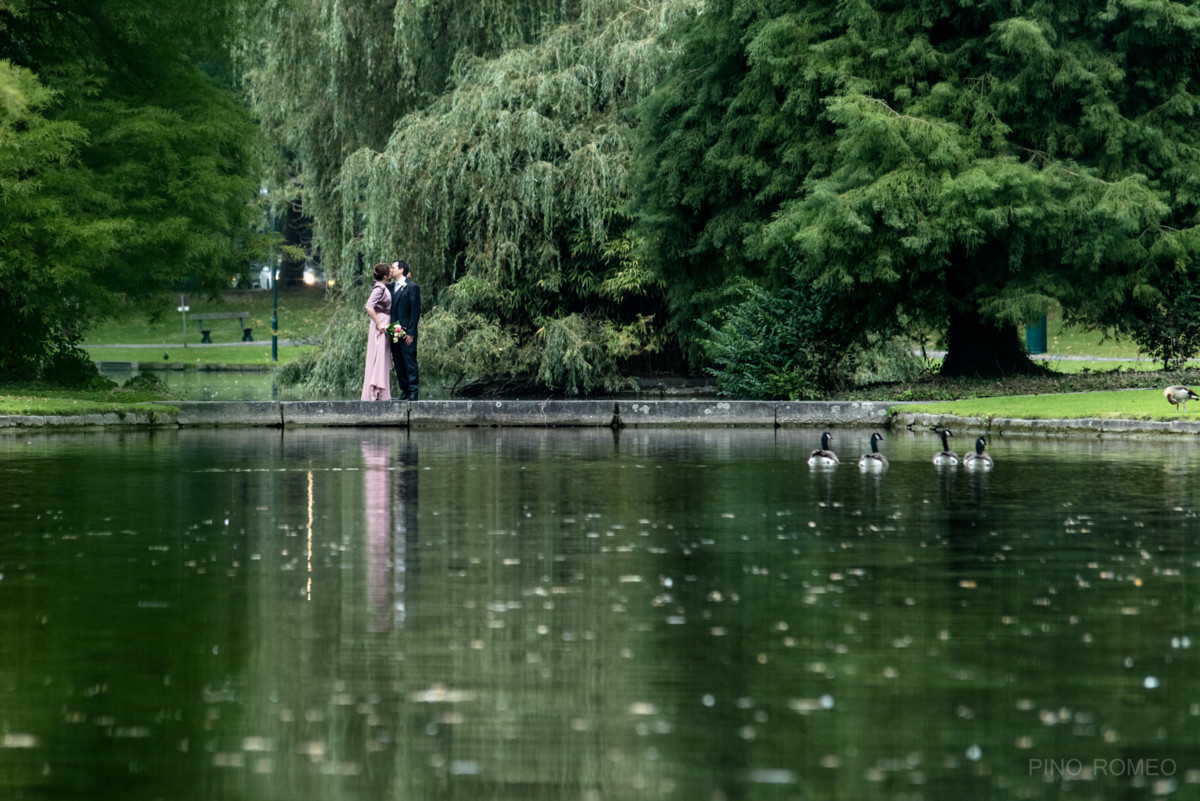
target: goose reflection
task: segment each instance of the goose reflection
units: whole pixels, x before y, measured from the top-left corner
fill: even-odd
[[[393,470],[390,442],[362,442],[366,533],[366,597],[371,616],[369,626],[372,633],[404,628],[407,613],[406,598],[406,581],[414,566],[415,548],[409,548],[410,541],[414,543],[417,535],[417,520],[416,509],[418,473],[414,470]],[[406,440],[398,457],[401,467],[414,466],[417,462],[415,445]]]
[[[811,484],[813,488],[813,494],[820,506],[832,506],[835,500],[834,471],[828,470],[814,470],[809,472]]]

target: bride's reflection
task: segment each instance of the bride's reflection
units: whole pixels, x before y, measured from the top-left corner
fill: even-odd
[[[417,491],[418,471],[414,469],[417,461],[416,447],[406,436],[396,461],[398,469],[392,469],[391,444],[378,442],[362,442],[367,542],[367,563],[366,590],[368,606],[371,611],[370,631],[381,632],[404,626],[407,611],[405,594],[407,573],[416,566],[412,563],[415,547],[410,553],[409,542],[415,543],[417,532]]]

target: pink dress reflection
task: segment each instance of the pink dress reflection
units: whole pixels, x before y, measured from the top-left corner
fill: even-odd
[[[369,629],[373,632],[387,631],[391,624],[388,589],[390,549],[390,535],[392,527],[392,501],[390,489],[389,471],[390,449],[387,445],[363,442],[362,446],[367,542],[366,596],[371,616]]]

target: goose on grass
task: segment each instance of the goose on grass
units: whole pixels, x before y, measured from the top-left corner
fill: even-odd
[[[1186,415],[1186,407],[1187,400],[1200,399],[1200,395],[1198,395],[1185,386],[1179,385],[1167,387],[1164,391],[1164,396],[1169,403],[1174,406],[1179,406]]]

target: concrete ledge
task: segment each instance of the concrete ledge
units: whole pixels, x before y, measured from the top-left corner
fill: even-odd
[[[1093,436],[1200,435],[1200,414],[1191,419],[1157,421],[1122,419],[1024,419],[964,417],[954,415],[904,412],[904,405],[866,402],[670,401],[583,400],[577,401],[424,401],[413,403],[398,400],[378,402],[344,401],[285,402],[172,402],[168,404],[148,404],[146,413],[47,416],[15,415],[0,416],[0,431],[61,430],[72,428],[259,427],[597,427],[624,426],[633,428],[676,427],[873,427],[982,430],[1005,434],[1044,436]],[[178,412],[161,410],[162,405],[178,408]]]
[[[203,427],[210,426],[233,427],[278,427],[282,425],[279,401],[234,401],[232,402],[171,402],[179,411],[177,422],[180,427]]]
[[[1153,435],[1171,434],[1192,436],[1200,435],[1200,420],[1172,420],[1166,421],[1088,418],[1072,419],[1034,419],[962,417],[952,415],[916,414],[899,411],[892,418],[891,427],[931,428],[968,428],[990,430],[1005,434],[1022,433],[1048,435],[1084,435],[1099,436],[1107,435],[1122,436]]]
[[[616,405],[620,424],[628,427],[721,426],[759,426],[774,427],[776,418],[776,404],[772,402],[748,401],[622,401]]]
[[[404,427],[409,426],[409,401],[392,400],[388,401],[309,401],[280,403],[283,426],[381,426]]]
[[[176,425],[176,414],[154,411],[145,413],[129,413],[122,415],[116,413],[54,416],[19,415],[0,415],[0,429],[6,430],[80,428],[137,427],[172,426]]]
[[[491,427],[516,426],[540,426],[611,427],[614,423],[616,405],[612,400],[549,401],[470,400],[466,401],[422,401],[412,404],[409,414],[409,424],[413,429],[444,426],[462,427],[471,426]]]
[[[807,426],[828,424],[847,425],[865,425],[888,426],[889,410],[897,404],[849,401],[834,402],[824,401],[802,401],[777,403],[777,416],[776,423],[780,426]]]

